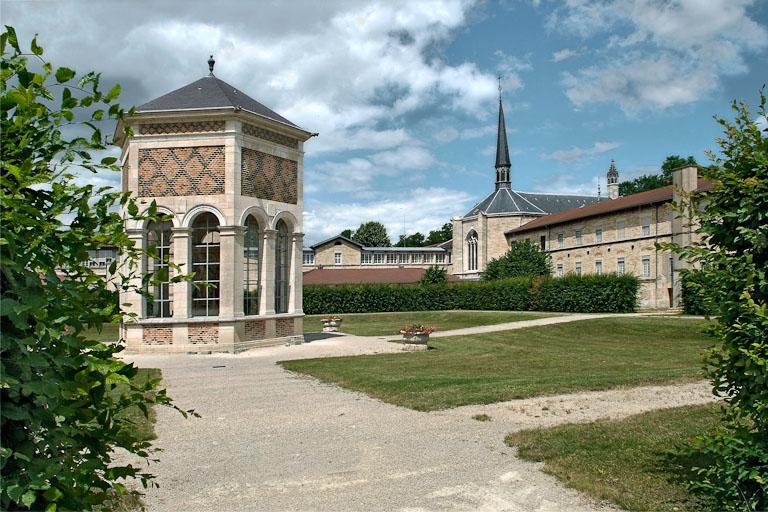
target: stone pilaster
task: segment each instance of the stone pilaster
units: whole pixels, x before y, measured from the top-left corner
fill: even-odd
[[[263,232],[263,240],[261,258],[262,259],[260,280],[261,286],[261,292],[259,310],[261,315],[271,315],[275,313],[275,305],[274,301],[275,289],[275,254],[277,231],[272,229],[265,229]]]
[[[191,252],[190,245],[190,236],[191,232],[190,228],[172,228],[173,250],[174,263],[180,268],[172,271],[172,275],[187,274],[191,273],[190,256]],[[170,284],[173,289],[173,319],[185,319],[191,317],[191,284],[188,280]],[[173,328],[173,344],[186,344],[188,340],[188,334],[186,325]]]
[[[294,233],[292,237],[292,250],[290,272],[291,293],[289,295],[289,306],[288,311],[293,313],[303,314],[303,274],[302,270],[303,258],[303,245],[304,233]]]
[[[219,316],[223,318],[230,318],[243,316],[243,247],[244,227],[238,226],[221,226],[220,231],[220,302]]]

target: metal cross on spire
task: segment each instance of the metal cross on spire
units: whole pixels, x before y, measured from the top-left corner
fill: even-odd
[[[209,68],[210,76],[213,76],[213,71],[215,63],[215,61],[212,54],[210,57],[208,61],[207,61]]]

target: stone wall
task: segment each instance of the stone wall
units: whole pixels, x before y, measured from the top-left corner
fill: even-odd
[[[335,266],[335,252],[341,252],[342,257],[341,266],[356,265],[361,265],[361,251],[359,247],[344,241],[340,241],[338,246],[334,242],[315,248],[315,266],[326,266],[330,267]]]
[[[199,324],[190,324],[188,327],[188,338],[190,343],[195,344],[216,344],[219,340],[219,327],[217,323],[203,323]]]
[[[292,204],[297,204],[297,162],[243,147],[241,154],[241,195]]]
[[[224,146],[198,146],[196,147],[184,147],[139,149],[139,170],[138,174],[139,196],[144,197],[210,195],[224,194],[225,178]]]

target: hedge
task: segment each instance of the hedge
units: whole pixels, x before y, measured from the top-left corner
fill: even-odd
[[[711,303],[706,299],[706,291],[707,285],[701,272],[694,270],[683,270],[681,274],[682,298],[682,309],[685,314],[696,315],[706,315],[713,316],[715,313],[715,309]]]
[[[632,312],[636,306],[639,282],[635,276],[610,274],[598,276],[573,276],[543,279],[519,278],[494,281],[464,282],[430,285],[388,285],[376,284],[333,286],[304,286],[304,313],[309,314],[328,314],[411,311],[464,310],[496,310],[519,311],[531,310],[577,312]]]

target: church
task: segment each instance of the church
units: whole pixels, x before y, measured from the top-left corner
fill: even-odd
[[[540,217],[599,202],[598,196],[589,196],[524,192],[513,190],[511,183],[511,167],[502,101],[500,95],[499,106],[495,169],[495,190],[472,208],[463,217],[453,217],[453,275],[466,280],[479,280],[488,262],[503,255],[508,249],[508,242],[504,233]]]

